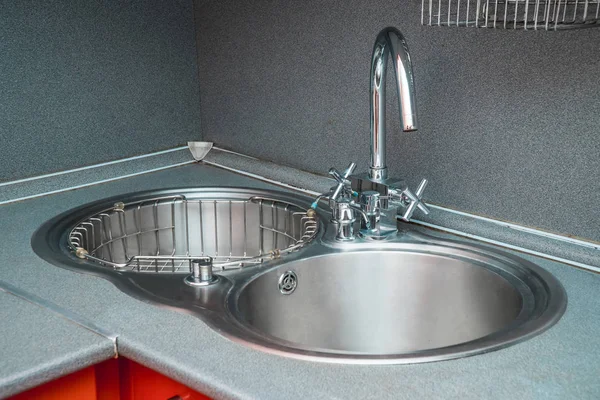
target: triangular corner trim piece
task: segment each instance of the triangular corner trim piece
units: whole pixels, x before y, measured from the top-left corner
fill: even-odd
[[[196,161],[202,161],[205,157],[213,147],[213,142],[188,141],[188,147],[193,156]]]

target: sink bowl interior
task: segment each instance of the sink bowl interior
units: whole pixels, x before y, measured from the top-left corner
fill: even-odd
[[[375,358],[393,358],[403,355],[433,352],[445,359],[452,353],[469,352],[472,344],[481,341],[477,351],[502,344],[502,335],[512,337],[512,330],[536,319],[545,311],[549,303],[549,294],[539,277],[530,269],[511,268],[505,263],[475,255],[471,258],[458,254],[447,255],[415,251],[368,251],[323,255],[288,263],[261,275],[247,283],[239,293],[232,313],[244,326],[273,347],[285,348],[298,354],[353,355]],[[296,275],[295,289],[289,294],[282,294],[279,284],[282,274]]]

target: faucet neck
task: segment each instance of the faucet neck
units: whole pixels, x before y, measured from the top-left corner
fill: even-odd
[[[371,62],[370,81],[370,147],[371,153],[369,173],[369,178],[376,181],[381,181],[387,179],[386,152],[386,74],[388,55],[392,55],[399,100],[399,112],[403,131],[413,131],[417,129],[416,100],[411,60],[406,42],[402,34],[395,28],[389,27],[382,30],[377,37],[374,45]]]

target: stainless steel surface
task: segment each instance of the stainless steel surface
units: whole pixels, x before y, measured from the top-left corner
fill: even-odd
[[[278,283],[278,288],[281,294],[288,295],[292,294],[295,290],[298,284],[298,279],[296,274],[292,271],[287,271],[280,276]]]
[[[113,209],[115,219],[151,199],[170,199],[163,204],[166,216],[171,215],[174,197],[185,194],[188,206],[195,200],[213,201],[217,199],[259,206],[248,199],[268,198],[270,209],[283,210],[273,205],[284,203],[305,211],[313,201],[308,197],[276,192],[241,189],[214,189],[207,188],[157,191],[105,200],[56,217],[41,227],[31,241],[36,254],[59,266],[103,276],[130,295],[199,317],[222,335],[256,349],[285,356],[324,362],[381,364],[428,362],[462,357],[499,349],[539,334],[558,321],[566,308],[566,295],[561,285],[551,274],[524,259],[482,246],[436,238],[411,225],[406,225],[400,233],[391,234],[380,239],[359,236],[348,242],[336,240],[338,229],[334,222],[319,230],[322,221],[328,221],[326,209],[309,209],[315,224],[314,240],[305,243],[301,251],[290,252],[284,257],[270,259],[251,268],[220,270],[218,282],[210,285],[188,285],[178,273],[140,273],[130,269],[115,270],[76,256],[68,243],[72,229],[90,216]],[[254,228],[258,237],[271,235],[272,230],[262,230],[257,216],[255,221],[232,225],[233,236]],[[198,264],[192,270],[191,281],[209,281],[210,273]],[[160,208],[151,205],[144,213],[146,223],[154,226],[153,213]],[[228,228],[216,237],[228,237]],[[128,240],[116,234],[118,243]],[[221,246],[211,248],[222,255]],[[282,225],[269,225],[279,230]],[[165,237],[172,235],[169,227]],[[221,217],[213,217],[213,224]]]
[[[600,1],[595,0],[463,0],[422,0],[422,16],[421,21],[423,25],[477,27],[534,30],[557,30],[600,26]]]
[[[402,214],[399,218],[406,222],[410,221],[414,212],[417,208],[426,215],[429,214],[429,210],[425,204],[422,200],[422,196],[426,187],[428,182],[427,179],[423,179],[420,183],[414,194],[408,187],[404,188],[400,194],[401,200],[404,204],[406,208]]]
[[[341,241],[351,241],[355,239],[354,224],[356,220],[355,215],[360,214],[361,234],[373,236],[379,236],[379,222],[380,208],[379,193],[375,191],[370,191],[359,193],[352,190],[351,181],[346,178],[354,171],[356,164],[352,162],[342,176],[334,167],[329,170],[329,174],[334,177],[338,183],[337,187],[332,187],[329,193],[324,193],[318,196],[311,208],[316,209],[320,200],[324,198],[328,199],[331,210],[332,222],[337,228],[336,240]],[[357,204],[352,197],[358,197],[359,201]]]
[[[351,186],[351,190],[357,193],[361,193],[365,191],[376,191],[381,194],[380,203],[381,209],[387,209],[389,205],[388,202],[390,187],[405,186],[405,181],[392,178],[390,178],[375,181],[371,179],[368,172],[363,172],[365,173],[355,174],[350,176]]]
[[[407,44],[402,34],[395,28],[389,27],[382,30],[376,38],[372,54],[370,74],[370,137],[371,155],[369,173],[370,178],[377,181],[387,179],[386,151],[386,75],[388,56],[391,55],[395,74],[401,123],[404,131],[413,131],[417,129],[416,100],[411,60]]]
[[[426,178],[422,180],[415,193],[405,186],[402,190],[391,185],[388,180],[374,182],[364,176],[352,176],[352,181],[345,178],[354,170],[355,164],[351,163],[343,176],[334,168],[329,169],[329,173],[338,183],[337,187],[332,187],[328,193],[320,194],[311,205],[312,210],[317,208],[320,201],[326,197],[329,201],[329,205],[332,211],[332,221],[337,227],[336,241],[351,241],[355,239],[354,228],[355,214],[359,213],[361,217],[360,236],[381,240],[396,232],[395,221],[400,219],[406,222],[410,221],[414,212],[417,208],[425,214],[430,212],[421,198],[428,182]],[[382,209],[386,209],[390,206],[396,207],[396,212],[392,215],[388,215],[382,223]],[[353,184],[357,182],[358,191],[354,190]],[[365,185],[365,181],[376,185]],[[378,190],[370,190],[374,187]],[[369,190],[361,190],[362,187]],[[382,197],[381,192],[386,193]]]
[[[332,215],[332,219],[337,226],[336,240],[343,241],[354,240],[355,236],[354,231],[354,225],[356,221],[355,214],[356,208],[352,207],[349,199],[341,199],[336,202]]]
[[[375,229],[379,226],[380,216],[381,212],[380,193],[376,191],[365,191],[360,193],[359,198],[359,203],[361,208],[367,216],[367,222],[361,225],[361,229],[367,229],[365,230]]]
[[[216,276],[214,276],[212,270],[213,266],[213,262],[211,257],[206,257],[201,259],[195,259],[191,260],[191,275],[187,276],[184,280],[185,283],[191,286],[206,286],[217,283],[220,279]]]
[[[450,346],[474,340],[500,330],[514,321],[522,310],[522,299],[517,289],[504,277],[469,261],[425,253],[365,251],[322,256],[286,264],[285,269],[292,271],[302,279],[303,285],[297,288],[293,295],[283,301],[272,284],[282,274],[278,268],[249,283],[238,298],[238,316],[255,330],[302,347],[322,351],[380,355],[413,352]]]
[[[334,168],[329,169],[329,175],[333,177],[338,183],[338,184],[330,197],[330,199],[335,201],[337,199],[344,187],[349,185],[348,177],[353,173],[356,167],[356,163],[351,162],[345,171],[341,174]]]
[[[166,196],[158,196],[132,202],[119,201],[110,208],[86,216],[72,228],[68,237],[69,246],[78,257],[115,269],[145,272],[188,273],[191,269],[193,260],[211,256],[213,266],[223,269],[259,263],[298,249],[313,239],[317,230],[317,220],[306,215],[306,210],[290,203],[261,196],[235,196],[230,193],[223,197],[190,197],[185,193]]]
[[[235,285],[232,297],[227,303],[231,314],[243,328],[231,330],[233,338],[257,349],[287,356],[315,361],[376,364],[430,362],[467,356],[498,349],[522,341],[547,329],[560,319],[566,307],[566,295],[560,283],[546,271],[520,258],[463,243],[442,241],[414,232],[382,242],[362,241],[335,245],[334,249],[312,248],[304,256],[269,269],[262,273],[240,278],[240,283]],[[301,284],[289,296],[282,296],[276,286],[282,274],[294,273]]]
[[[397,192],[403,192],[403,196],[407,199],[404,211],[398,217],[406,221],[410,220],[416,208],[425,213],[429,213],[421,197],[427,181],[423,181],[418,189],[419,195],[414,195],[403,182],[397,182],[388,178],[386,162],[386,73],[388,56],[392,56],[399,101],[399,113],[404,132],[417,130],[416,98],[411,60],[407,44],[401,32],[394,28],[389,27],[382,30],[377,36],[372,53],[370,76],[370,162],[368,174],[350,175],[350,187],[348,193],[356,192],[361,207],[367,216],[368,224],[363,225],[362,234],[378,237],[382,236],[379,214],[381,209],[389,208],[390,189]],[[345,183],[334,169],[333,176],[339,182],[333,195],[329,199],[337,199]],[[384,227],[385,235],[392,229]],[[378,192],[377,200],[372,194]],[[371,192],[369,196],[364,195]],[[398,189],[399,185],[403,188]]]

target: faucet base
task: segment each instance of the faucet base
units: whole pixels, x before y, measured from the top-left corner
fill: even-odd
[[[402,187],[406,186],[404,179],[393,178],[375,179],[371,178],[370,173],[365,172],[365,173],[350,175],[349,178],[351,182],[352,190],[359,192],[359,193],[364,191],[373,190],[379,192],[383,196],[388,195],[387,191],[389,187]]]
[[[391,188],[406,187],[405,181],[401,179],[389,178],[378,180],[371,179],[369,173],[363,173],[356,175],[352,175],[348,178],[351,180],[351,187],[353,191],[360,193],[367,191],[377,191],[383,197],[381,200],[381,209],[388,209],[388,202],[387,197],[389,193],[390,186]]]
[[[359,232],[359,236],[365,239],[378,241],[385,240],[394,236],[397,234],[397,230],[394,228],[384,229],[386,228],[382,228],[375,230],[371,230],[361,229]]]
[[[370,180],[377,181],[382,181],[387,179],[388,177],[388,171],[387,167],[381,167],[383,168],[375,167],[370,167],[369,170],[368,175]]]

